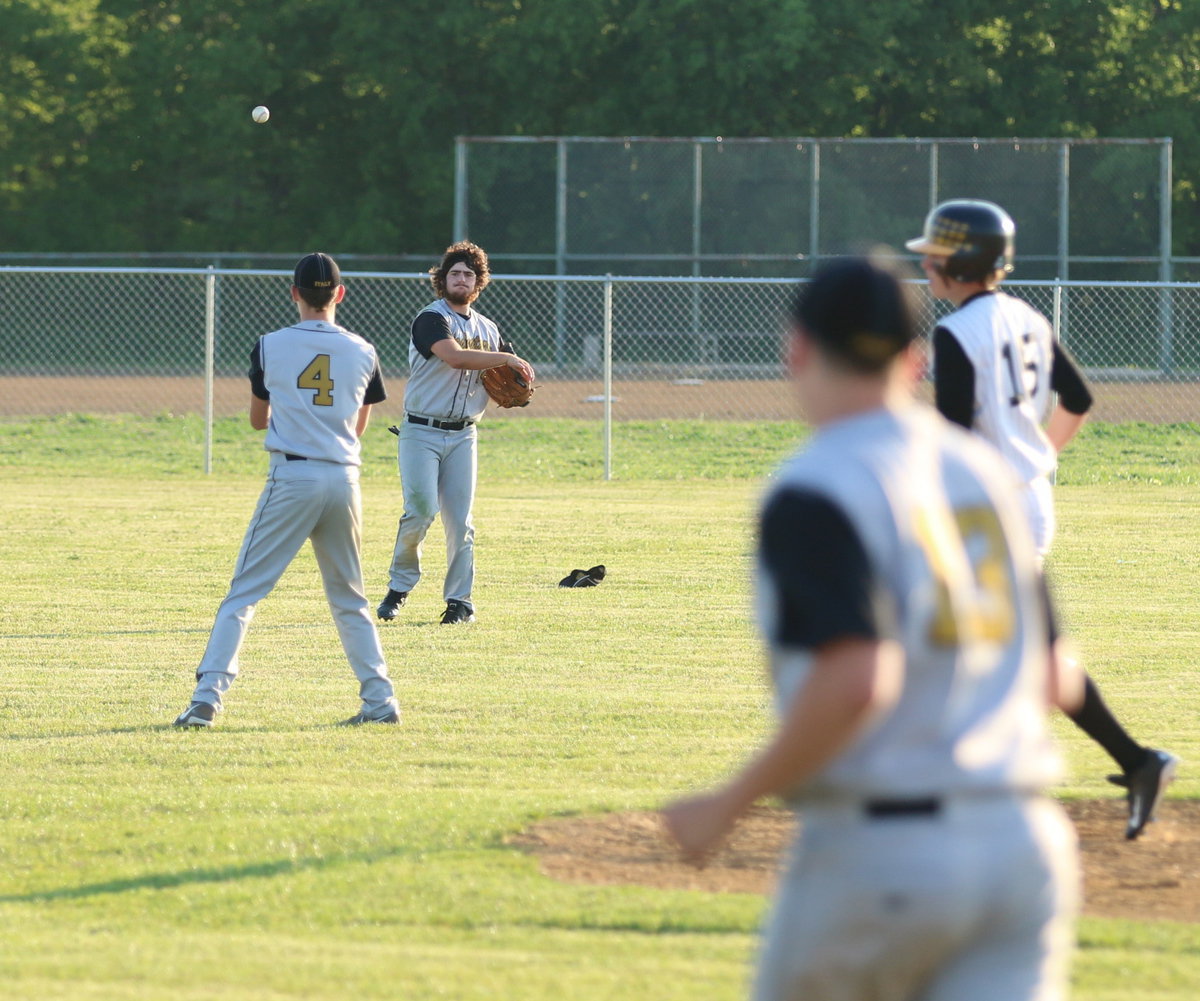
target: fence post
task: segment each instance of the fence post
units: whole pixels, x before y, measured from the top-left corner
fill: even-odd
[[[205,319],[204,378],[205,414],[204,450],[204,474],[211,474],[212,469],[213,428],[214,416],[214,357],[215,353],[216,299],[215,291],[216,279],[213,265],[208,265],[208,273],[205,277]]]
[[[1071,147],[1069,141],[1063,141],[1060,146],[1058,205],[1058,258],[1056,279],[1061,282],[1069,281],[1070,274],[1070,159]],[[1070,303],[1069,298],[1059,304],[1056,329],[1060,340],[1069,336],[1070,312]]]
[[[1160,254],[1159,281],[1164,284],[1159,293],[1159,318],[1161,334],[1160,349],[1160,369],[1164,376],[1172,374],[1174,369],[1174,336],[1173,291],[1168,285],[1172,280],[1172,143],[1169,138],[1163,145],[1160,152]]]
[[[820,240],[820,212],[821,198],[820,194],[821,148],[820,142],[814,141],[813,146],[810,180],[809,256],[810,257],[808,274],[813,274],[818,266],[820,254],[819,248]]]
[[[702,232],[703,148],[701,142],[695,142],[693,146],[692,213],[692,263],[691,272],[694,278],[701,275]],[[693,285],[691,297],[691,328],[699,356],[699,362],[703,365],[715,364],[718,360],[718,343],[715,337],[700,334],[700,288]]]
[[[555,244],[555,274],[562,275],[566,274],[567,235],[568,167],[567,161],[568,147],[564,139],[558,139],[556,145],[556,221]],[[556,364],[562,366],[565,361],[566,318],[566,301],[565,288],[560,281],[555,292],[555,350],[554,355]]]
[[[468,211],[468,151],[466,143],[461,135],[455,139],[455,171],[453,217],[453,238],[455,242],[467,239]]]
[[[929,170],[929,210],[939,203],[940,185],[940,144],[935,141],[930,145]]]
[[[606,483],[612,479],[612,384],[613,286],[611,275],[607,275],[604,283],[603,310],[603,433],[604,479]]]

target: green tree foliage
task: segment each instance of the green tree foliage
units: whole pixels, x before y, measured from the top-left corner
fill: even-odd
[[[4,213],[0,228],[4,243],[28,250],[74,246],[87,217],[87,205],[74,199],[79,179],[93,170],[105,125],[129,107],[116,83],[113,71],[130,52],[114,19],[98,11],[98,0],[0,0],[0,20],[4,25],[5,40],[0,50],[0,212]],[[46,204],[62,210],[46,212]]]
[[[303,251],[318,245],[361,253],[433,252],[450,236],[454,136],[462,134],[1091,137],[1173,136],[1176,143],[1176,253],[1200,255],[1200,228],[1193,218],[1200,167],[1197,71],[1200,66],[1200,5],[1174,0],[1099,3],[1094,0],[915,0],[911,2],[779,0],[464,0],[455,6],[280,0],[270,5],[226,0],[0,0],[7,32],[0,59],[0,227],[4,250]],[[532,163],[514,183],[545,184],[544,167]],[[269,125],[252,124],[249,109],[260,102],[273,109]],[[1147,191],[1145,229],[1152,229],[1157,209]]]

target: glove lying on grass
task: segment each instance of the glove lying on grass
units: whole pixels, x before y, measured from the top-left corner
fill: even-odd
[[[586,570],[574,569],[559,582],[559,587],[595,587],[606,575],[606,569],[604,565],[598,565]]]

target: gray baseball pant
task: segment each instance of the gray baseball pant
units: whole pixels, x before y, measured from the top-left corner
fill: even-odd
[[[291,462],[273,452],[267,480],[243,540],[229,591],[218,609],[208,643],[197,670],[198,682],[192,699],[221,707],[222,696],[238,675],[240,649],[258,602],[270,592],[306,540],[311,540],[327,599],[344,651],[357,678],[363,710],[374,714],[395,700],[378,634],[365,594],[361,561],[361,501],[358,466],[313,460]]]
[[[1080,882],[1075,831],[1061,808],[1049,799],[1016,795],[962,796],[946,799],[935,816],[868,817],[859,803],[802,805],[800,834],[780,883],[766,935],[753,997],[758,1001],[1064,1001]]]
[[[398,463],[402,486],[404,512],[399,522],[388,586],[395,591],[408,592],[415,588],[421,577],[421,556],[425,536],[440,510],[446,542],[447,570],[443,590],[444,600],[459,600],[470,606],[474,577],[474,530],[471,515],[477,480],[477,429],[473,424],[459,431],[446,431],[405,421],[399,426]]]

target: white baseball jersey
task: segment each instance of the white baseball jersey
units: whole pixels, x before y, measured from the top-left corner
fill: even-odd
[[[975,380],[973,429],[987,439],[1007,458],[1026,483],[1055,471],[1056,453],[1042,427],[1050,408],[1054,342],[1053,330],[1045,317],[1022,300],[998,291],[979,294],[939,321],[938,326],[949,332],[961,346],[973,368]]]
[[[255,395],[272,403],[269,425],[263,442],[266,450],[354,466],[361,465],[361,447],[356,431],[358,413],[363,404],[374,404],[385,398],[377,353],[368,341],[338,325],[321,320],[307,320],[260,337],[252,355],[250,377]]]
[[[490,399],[480,381],[481,371],[454,369],[435,355],[427,355],[415,339],[410,338],[409,352],[410,372],[405,391],[405,409],[408,413],[449,421],[476,421],[482,416]],[[445,299],[437,299],[418,314],[435,313],[444,318],[450,334],[463,348],[496,351],[500,350],[501,340],[497,324],[473,309],[465,316],[455,311]]]
[[[948,425],[927,408],[917,405],[902,411],[879,410],[823,426],[780,472],[764,502],[757,578],[762,631],[768,641],[779,706],[788,705],[809,673],[815,648],[844,637],[894,640],[902,645],[906,664],[903,691],[896,707],[796,793],[798,801],[991,794],[1040,790],[1058,776],[1057,761],[1043,721],[1050,625],[1029,536],[1010,477],[992,449],[965,431]]]

